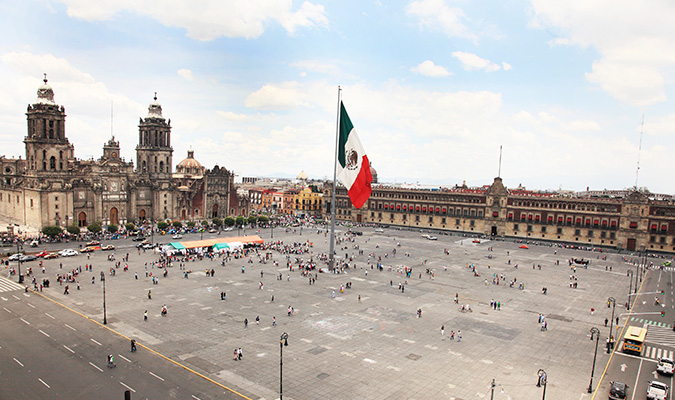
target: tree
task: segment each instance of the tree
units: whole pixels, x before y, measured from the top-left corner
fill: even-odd
[[[212,219],[212,223],[217,227],[218,227],[222,226],[223,222],[222,219],[218,218],[219,217],[215,217]]]
[[[129,231],[133,231],[135,230],[135,226],[134,223],[128,222],[125,225],[126,230]]]
[[[181,221],[173,221],[172,225],[176,228],[181,228],[183,225]]]
[[[228,227],[233,227],[231,226],[235,225],[235,221],[234,218],[230,217],[226,217],[224,220],[224,224]]]
[[[258,223],[260,223],[265,224],[269,222],[269,218],[266,216],[262,215],[258,217]]]
[[[62,228],[61,228],[57,226],[47,226],[42,229],[42,233],[52,238],[62,233]]]
[[[95,222],[87,226],[88,231],[92,232],[93,233],[98,233],[102,231],[102,228],[100,223],[99,222]]]
[[[237,216],[235,220],[237,225],[239,226],[243,226],[244,222],[244,217],[242,216]]]
[[[208,221],[206,220],[202,220],[201,222],[201,226],[204,227],[208,227],[209,225]]]
[[[190,228],[193,228],[195,226],[195,222],[193,221],[189,221],[185,224]]]
[[[167,222],[163,221],[159,221],[157,224],[157,228],[160,230],[164,230],[170,225]]]
[[[111,233],[116,233],[118,231],[119,227],[117,224],[109,224],[107,227],[108,232]]]
[[[258,217],[252,215],[250,216],[249,216],[247,220],[248,224],[253,225],[258,221]]]
[[[77,235],[80,233],[80,228],[76,225],[72,225],[67,227],[67,230],[70,234]]]

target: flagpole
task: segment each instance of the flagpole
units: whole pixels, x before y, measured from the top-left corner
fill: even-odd
[[[331,205],[331,223],[329,255],[329,270],[333,272],[334,266],[334,254],[335,232],[335,225],[336,193],[337,169],[338,155],[339,141],[340,119],[341,89],[338,85],[337,119],[336,124],[336,129],[334,170]]]

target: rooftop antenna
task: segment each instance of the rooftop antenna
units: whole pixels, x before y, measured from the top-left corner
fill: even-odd
[[[642,140],[643,135],[644,119],[644,114],[642,115],[641,130],[639,144],[638,155],[636,172],[635,187],[636,192],[638,189],[638,180],[640,165],[640,159]]]
[[[113,126],[113,100],[111,100],[111,137],[114,141]]]
[[[498,175],[499,179],[501,177],[501,173],[502,155],[502,145],[500,145],[499,162],[499,166]]]

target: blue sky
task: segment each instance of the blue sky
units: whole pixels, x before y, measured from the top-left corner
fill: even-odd
[[[670,164],[675,148],[675,105],[672,99],[675,76],[675,3],[664,1],[541,1],[478,2],[445,0],[388,1],[309,1],[273,0],[243,1],[113,0],[42,0],[14,2],[2,0],[0,59],[0,154],[12,156],[24,155],[25,106],[33,102],[45,71],[58,103],[67,107],[67,135],[79,158],[101,157],[103,144],[111,136],[111,101],[113,105],[113,133],[121,142],[123,157],[134,161],[138,118],[145,116],[155,91],[173,127],[174,164],[183,159],[190,145],[204,166],[222,165],[241,176],[297,175],[302,169],[312,178],[332,177],[338,85],[355,128],[382,182],[452,185],[465,181],[470,185],[490,184],[498,171],[499,145],[503,146],[502,177],[507,188],[522,185],[532,189],[620,189],[635,185],[642,114],[645,118],[638,185],[659,193],[675,193]]]

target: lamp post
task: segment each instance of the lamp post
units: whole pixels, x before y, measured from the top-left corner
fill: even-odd
[[[629,312],[631,305],[631,294],[632,290],[633,274],[633,270],[628,270],[627,272],[627,276],[630,275],[630,281],[628,296],[628,304],[627,309]]]
[[[542,400],[545,400],[546,387],[547,383],[547,374],[545,370],[539,368],[538,373],[538,380],[537,387],[541,387],[543,384],[543,393]]]
[[[615,310],[616,302],[615,298],[611,297],[609,297],[607,301],[608,301],[608,308],[611,302],[612,308],[612,316],[610,320],[610,327],[608,339],[607,350],[607,354],[610,354],[611,350],[613,346],[612,339],[613,326],[614,318],[614,314]]]
[[[591,334],[590,340],[592,341],[595,334],[595,340],[596,340],[594,357],[591,374],[590,381],[588,389],[588,393],[592,393],[593,391],[592,386],[594,373],[595,363],[596,365],[597,351],[599,338],[600,334],[600,330],[596,327],[592,327],[590,330]]]
[[[104,314],[103,319],[103,324],[106,325],[107,323],[106,301],[105,280],[106,282],[105,276],[103,272],[101,272],[101,279],[103,283],[103,310]]]
[[[271,238],[275,237],[273,235],[274,225],[272,221],[270,221],[271,233]]]
[[[18,256],[17,260],[18,264],[18,283],[21,284],[24,282],[24,278],[21,272],[20,265],[21,267],[21,259],[20,250],[21,252],[23,246],[20,242],[18,238],[17,239],[17,252]]]
[[[281,335],[280,340],[280,386],[279,393],[280,391],[280,396],[279,400],[283,400],[283,350],[284,346],[288,346],[288,334],[285,332]]]

